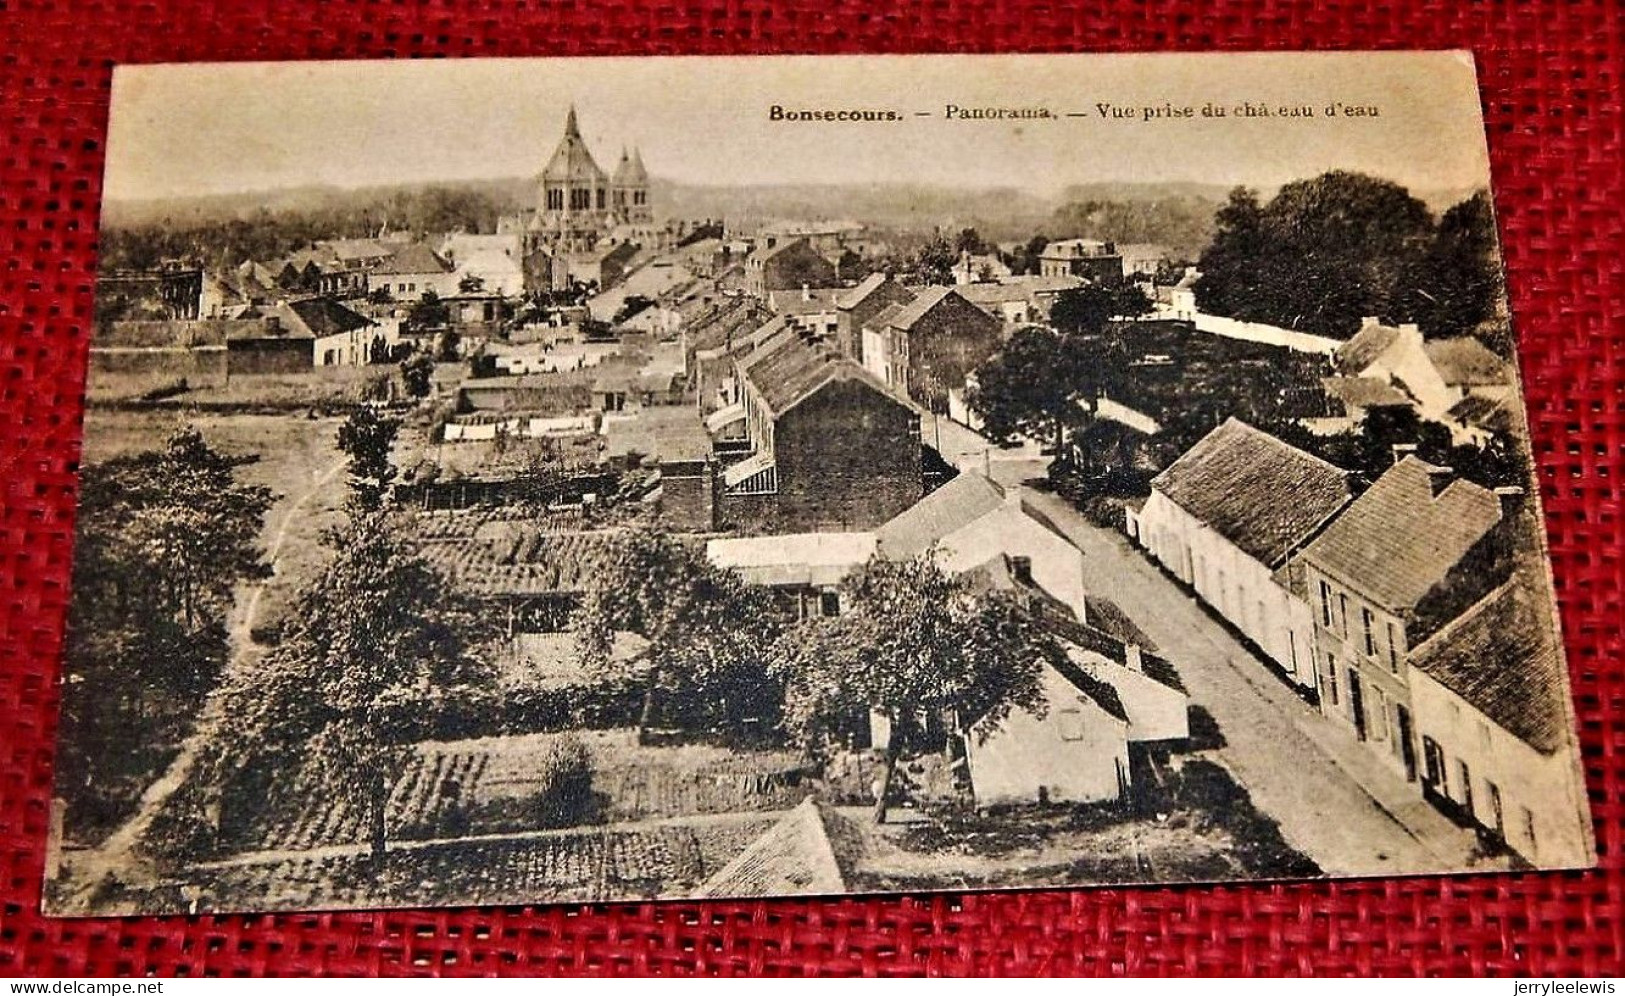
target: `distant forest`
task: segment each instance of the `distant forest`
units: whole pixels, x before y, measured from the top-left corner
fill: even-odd
[[[905,243],[920,237],[975,228],[988,242],[1028,242],[1036,232],[1055,238],[1084,237],[1165,245],[1182,258],[1194,258],[1208,243],[1225,190],[1194,185],[1118,184],[1073,188],[1059,197],[1043,197],[1015,189],[979,190],[900,184],[733,187],[686,186],[655,180],[652,198],[663,215],[678,218],[721,218],[740,230],[774,219],[852,219]],[[166,258],[192,258],[211,266],[232,266],[246,259],[274,259],[324,238],[369,236],[386,230],[422,233],[493,230],[499,217],[534,205],[534,180],[518,179],[348,190],[318,187],[159,201],[109,202],[103,214],[102,265],[107,268],[147,268]]]

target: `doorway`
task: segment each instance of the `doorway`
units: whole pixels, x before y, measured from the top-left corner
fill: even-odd
[[[1405,705],[1396,704],[1397,732],[1400,743],[1400,750],[1407,781],[1412,783],[1417,777],[1417,759],[1415,751],[1410,713]]]

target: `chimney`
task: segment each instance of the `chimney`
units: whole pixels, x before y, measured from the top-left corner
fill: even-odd
[[[1397,464],[1403,460],[1406,456],[1414,456],[1418,449],[1417,444],[1393,444],[1392,449],[1393,463]]]
[[[1143,665],[1142,650],[1136,643],[1124,643],[1124,665],[1135,672],[1143,672]]]
[[[1526,492],[1524,488],[1516,486],[1500,486],[1493,489],[1499,503],[1503,519],[1509,519],[1518,514],[1524,501]]]
[[[1453,468],[1447,467],[1429,466],[1427,471],[1430,494],[1435,498],[1451,483],[1454,478]]]
[[[802,294],[802,299],[804,302],[811,301],[810,284],[804,281],[801,288]]]
[[[1381,324],[1379,318],[1372,316],[1365,316],[1361,318],[1361,323],[1360,327],[1362,331],[1376,326]]]

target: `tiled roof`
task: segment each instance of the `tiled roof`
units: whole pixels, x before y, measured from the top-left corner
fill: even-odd
[[[1514,422],[1513,412],[1502,399],[1497,399],[1471,395],[1464,398],[1449,410],[1450,417],[1467,424],[1477,425],[1500,431],[1508,430]]]
[[[772,248],[758,251],[757,256],[759,262],[764,263],[784,253],[794,247],[811,248],[804,238],[794,238],[780,243]]]
[[[1459,336],[1451,338],[1427,341],[1423,349],[1447,385],[1464,387],[1505,384],[1509,381],[1506,363],[1473,336]]]
[[[883,525],[876,531],[879,554],[890,559],[901,560],[917,556],[956,531],[1002,507],[1005,495],[1002,489],[987,478],[975,472],[964,472]]]
[[[629,418],[606,419],[603,426],[607,456],[613,457],[637,454],[667,462],[695,462],[707,459],[712,451],[710,438],[697,411],[689,405],[649,407]]]
[[[840,894],[847,891],[845,864],[850,863],[857,838],[855,829],[843,826],[844,819],[809,797],[704,882],[695,893],[696,897],[755,898],[794,895]]]
[[[1409,612],[1501,518],[1500,501],[1494,493],[1472,482],[1454,479],[1435,496],[1429,474],[1443,471],[1410,455],[1388,470],[1304,548],[1303,558],[1385,608],[1397,612]]]
[[[783,414],[827,384],[836,380],[860,380],[900,404],[906,404],[892,394],[888,388],[857,363],[822,344],[811,341],[800,331],[792,327],[787,327],[759,346],[753,354],[739,364],[740,372],[774,415]]]
[[[1152,487],[1262,564],[1274,565],[1347,502],[1353,493],[1346,472],[1233,418],[1213,430],[1154,479]]]
[[[277,306],[276,314],[283,319],[285,325],[300,328],[311,336],[320,337],[346,332],[374,325],[372,321],[330,298],[318,297],[289,302]]]
[[[1321,384],[1327,395],[1341,402],[1348,408],[1360,409],[1385,406],[1410,406],[1414,404],[1411,398],[1393,385],[1374,377],[1339,376],[1322,378]]]
[[[813,314],[831,312],[836,308],[837,299],[842,292],[840,288],[809,288],[804,291],[799,289],[769,292],[770,306],[778,313],[788,315]]]
[[[1347,373],[1356,374],[1370,366],[1388,350],[1400,335],[1398,328],[1378,323],[1364,325],[1359,332],[1335,351],[1336,366]]]
[[[1091,675],[1087,671],[1068,660],[1057,659],[1044,662],[1078,691],[1095,702],[1110,715],[1126,722],[1128,714],[1116,689],[1108,683]]]
[[[403,247],[389,259],[371,271],[381,275],[394,274],[447,273],[452,271],[452,266],[426,246],[419,244],[411,244]]]
[[[1569,718],[1561,646],[1553,621],[1550,603],[1542,585],[1520,578],[1494,591],[1457,620],[1415,650],[1412,663],[1498,725],[1540,751],[1549,755],[1568,743]]]
[[[1127,665],[1127,645],[1134,641],[1125,641],[1092,625],[1079,623],[1055,616],[1045,616],[1043,622],[1057,638],[1120,665]],[[1159,655],[1148,651],[1145,645],[1134,644],[1142,649],[1140,659],[1142,673],[1166,686],[1182,692],[1187,690],[1173,665]]]
[[[854,287],[841,292],[836,301],[838,307],[844,309],[853,308],[860,304],[870,295],[880,288],[888,279],[887,274],[878,272],[871,274]]]
[[[890,308],[876,317],[870,324],[888,326],[909,331],[927,313],[938,305],[949,295],[955,293],[954,288],[943,286],[934,286],[920,290],[912,301],[899,305],[894,313]]]

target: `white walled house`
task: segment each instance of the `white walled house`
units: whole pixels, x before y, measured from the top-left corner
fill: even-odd
[[[1412,782],[1418,778],[1420,757],[1415,708],[1411,699],[1412,651],[1449,622],[1437,608],[1442,597],[1465,585],[1489,579],[1489,566],[1469,558],[1484,548],[1503,519],[1502,501],[1513,500],[1410,455],[1390,468],[1302,550],[1300,557],[1315,627],[1316,674],[1321,712],[1341,724],[1398,774]]]
[[[1563,660],[1549,597],[1542,587],[1515,580],[1495,590],[1416,649],[1410,674],[1411,697],[1421,742],[1423,786],[1430,798],[1463,819],[1468,820],[1531,862],[1544,867],[1589,867],[1594,861],[1583,781],[1574,751],[1571,711],[1564,691]]]
[[[1308,606],[1292,591],[1286,567],[1293,553],[1347,505],[1354,493],[1346,472],[1233,418],[1212,431],[1159,475],[1143,508],[1127,515],[1128,532],[1145,550],[1269,656],[1289,679],[1306,690],[1314,688],[1313,625]]]
[[[429,292],[442,299],[458,294],[459,278],[449,263],[427,247],[419,244],[405,246],[392,257],[368,272],[368,287],[370,292],[384,291],[393,301],[410,303],[420,301]]]
[[[1417,324],[1386,325],[1368,316],[1355,336],[1336,350],[1333,363],[1343,375],[1370,378],[1401,386],[1415,400],[1421,414],[1434,421],[1447,421],[1451,409],[1468,396],[1501,400],[1511,393],[1512,379],[1507,364],[1471,335],[1425,341]]]
[[[972,570],[1001,555],[1011,559],[1023,581],[1029,581],[1069,608],[1079,620],[1084,618],[1083,553],[1056,530],[1038,512],[1021,502],[1019,489],[1005,489],[978,473],[967,470],[876,530],[878,553],[893,561],[912,558],[934,548],[940,566],[955,573]]]
[[[980,808],[1031,803],[1089,803],[1117,801],[1131,785],[1128,746],[1129,719],[1112,687],[1070,664],[1059,669],[1046,663],[1041,670],[1041,685],[1047,708],[1042,717],[1016,707],[995,724],[981,719],[971,724],[965,739],[966,756],[975,804]]]

